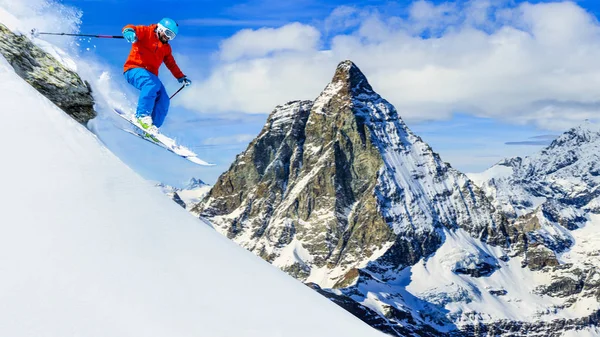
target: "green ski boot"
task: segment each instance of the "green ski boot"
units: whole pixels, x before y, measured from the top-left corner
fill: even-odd
[[[152,140],[156,142],[160,141],[154,136],[150,133],[156,134],[159,132],[158,129],[153,123],[151,116],[144,116],[142,117],[136,117],[136,119],[139,124],[144,130],[148,131],[149,132],[145,132],[143,136]]]

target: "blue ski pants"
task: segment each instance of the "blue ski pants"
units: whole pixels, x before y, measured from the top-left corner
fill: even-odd
[[[143,68],[134,68],[125,72],[124,75],[128,83],[129,83],[141,91],[136,111],[136,116],[141,117],[150,115],[152,117],[153,123],[156,127],[161,127],[168,112],[170,101],[169,97],[164,86],[157,76]]]

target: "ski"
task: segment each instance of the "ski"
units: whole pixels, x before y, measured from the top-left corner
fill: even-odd
[[[207,166],[214,166],[214,164],[207,162],[199,158],[194,152],[183,146],[176,143],[176,141],[160,133],[151,133],[141,127],[138,122],[127,114],[118,109],[114,108],[115,113],[127,121],[135,127],[136,131],[132,131],[124,128],[120,128],[126,132],[160,147],[161,147],[185,159],[198,165]]]

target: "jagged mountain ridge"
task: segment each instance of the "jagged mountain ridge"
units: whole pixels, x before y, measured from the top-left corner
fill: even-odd
[[[501,207],[506,214],[512,217],[517,217],[531,212],[549,199],[554,199],[562,203],[580,208],[585,206],[591,210],[598,210],[597,204],[589,204],[599,196],[600,168],[598,150],[600,142],[600,128],[587,122],[580,126],[570,129],[555,140],[549,146],[533,156],[523,158],[517,157],[504,160],[481,174],[473,176],[493,201],[497,207]],[[574,223],[583,221],[583,219],[574,219]]]
[[[186,190],[190,190],[202,187],[209,186],[205,182],[200,179],[195,178],[191,178],[187,185],[186,185],[184,189]]]
[[[549,146],[533,156],[523,158],[517,157],[504,160],[481,174],[471,175],[477,181],[491,201],[509,217],[515,219],[517,226],[527,233],[529,242],[543,245],[557,253],[561,253],[572,247],[574,240],[570,232],[583,226],[589,219],[588,214],[600,214],[600,167],[598,150],[600,150],[600,127],[587,122],[580,126],[570,129],[555,140]]]
[[[600,180],[600,167],[598,163],[600,146],[600,126],[586,122],[581,125],[568,130],[537,154],[523,158],[517,157],[503,160],[485,172],[473,176],[495,206],[513,218],[514,226],[526,236],[524,241],[528,247],[525,256],[524,265],[533,270],[541,270],[547,273],[550,281],[538,289],[541,293],[552,297],[564,299],[565,305],[575,307],[578,303],[591,300],[590,306],[597,309],[600,298],[600,275],[597,270],[597,266],[600,261],[600,226],[597,225],[600,218],[600,200],[599,196]]]

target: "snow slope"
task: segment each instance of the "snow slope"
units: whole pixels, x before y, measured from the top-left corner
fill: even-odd
[[[377,336],[382,335],[323,297],[202,224],[127,167],[101,144],[95,136],[65,114],[17,76],[4,59],[0,57],[0,111],[4,127],[0,133],[2,192],[0,206],[0,336],[162,336],[287,336]]]

